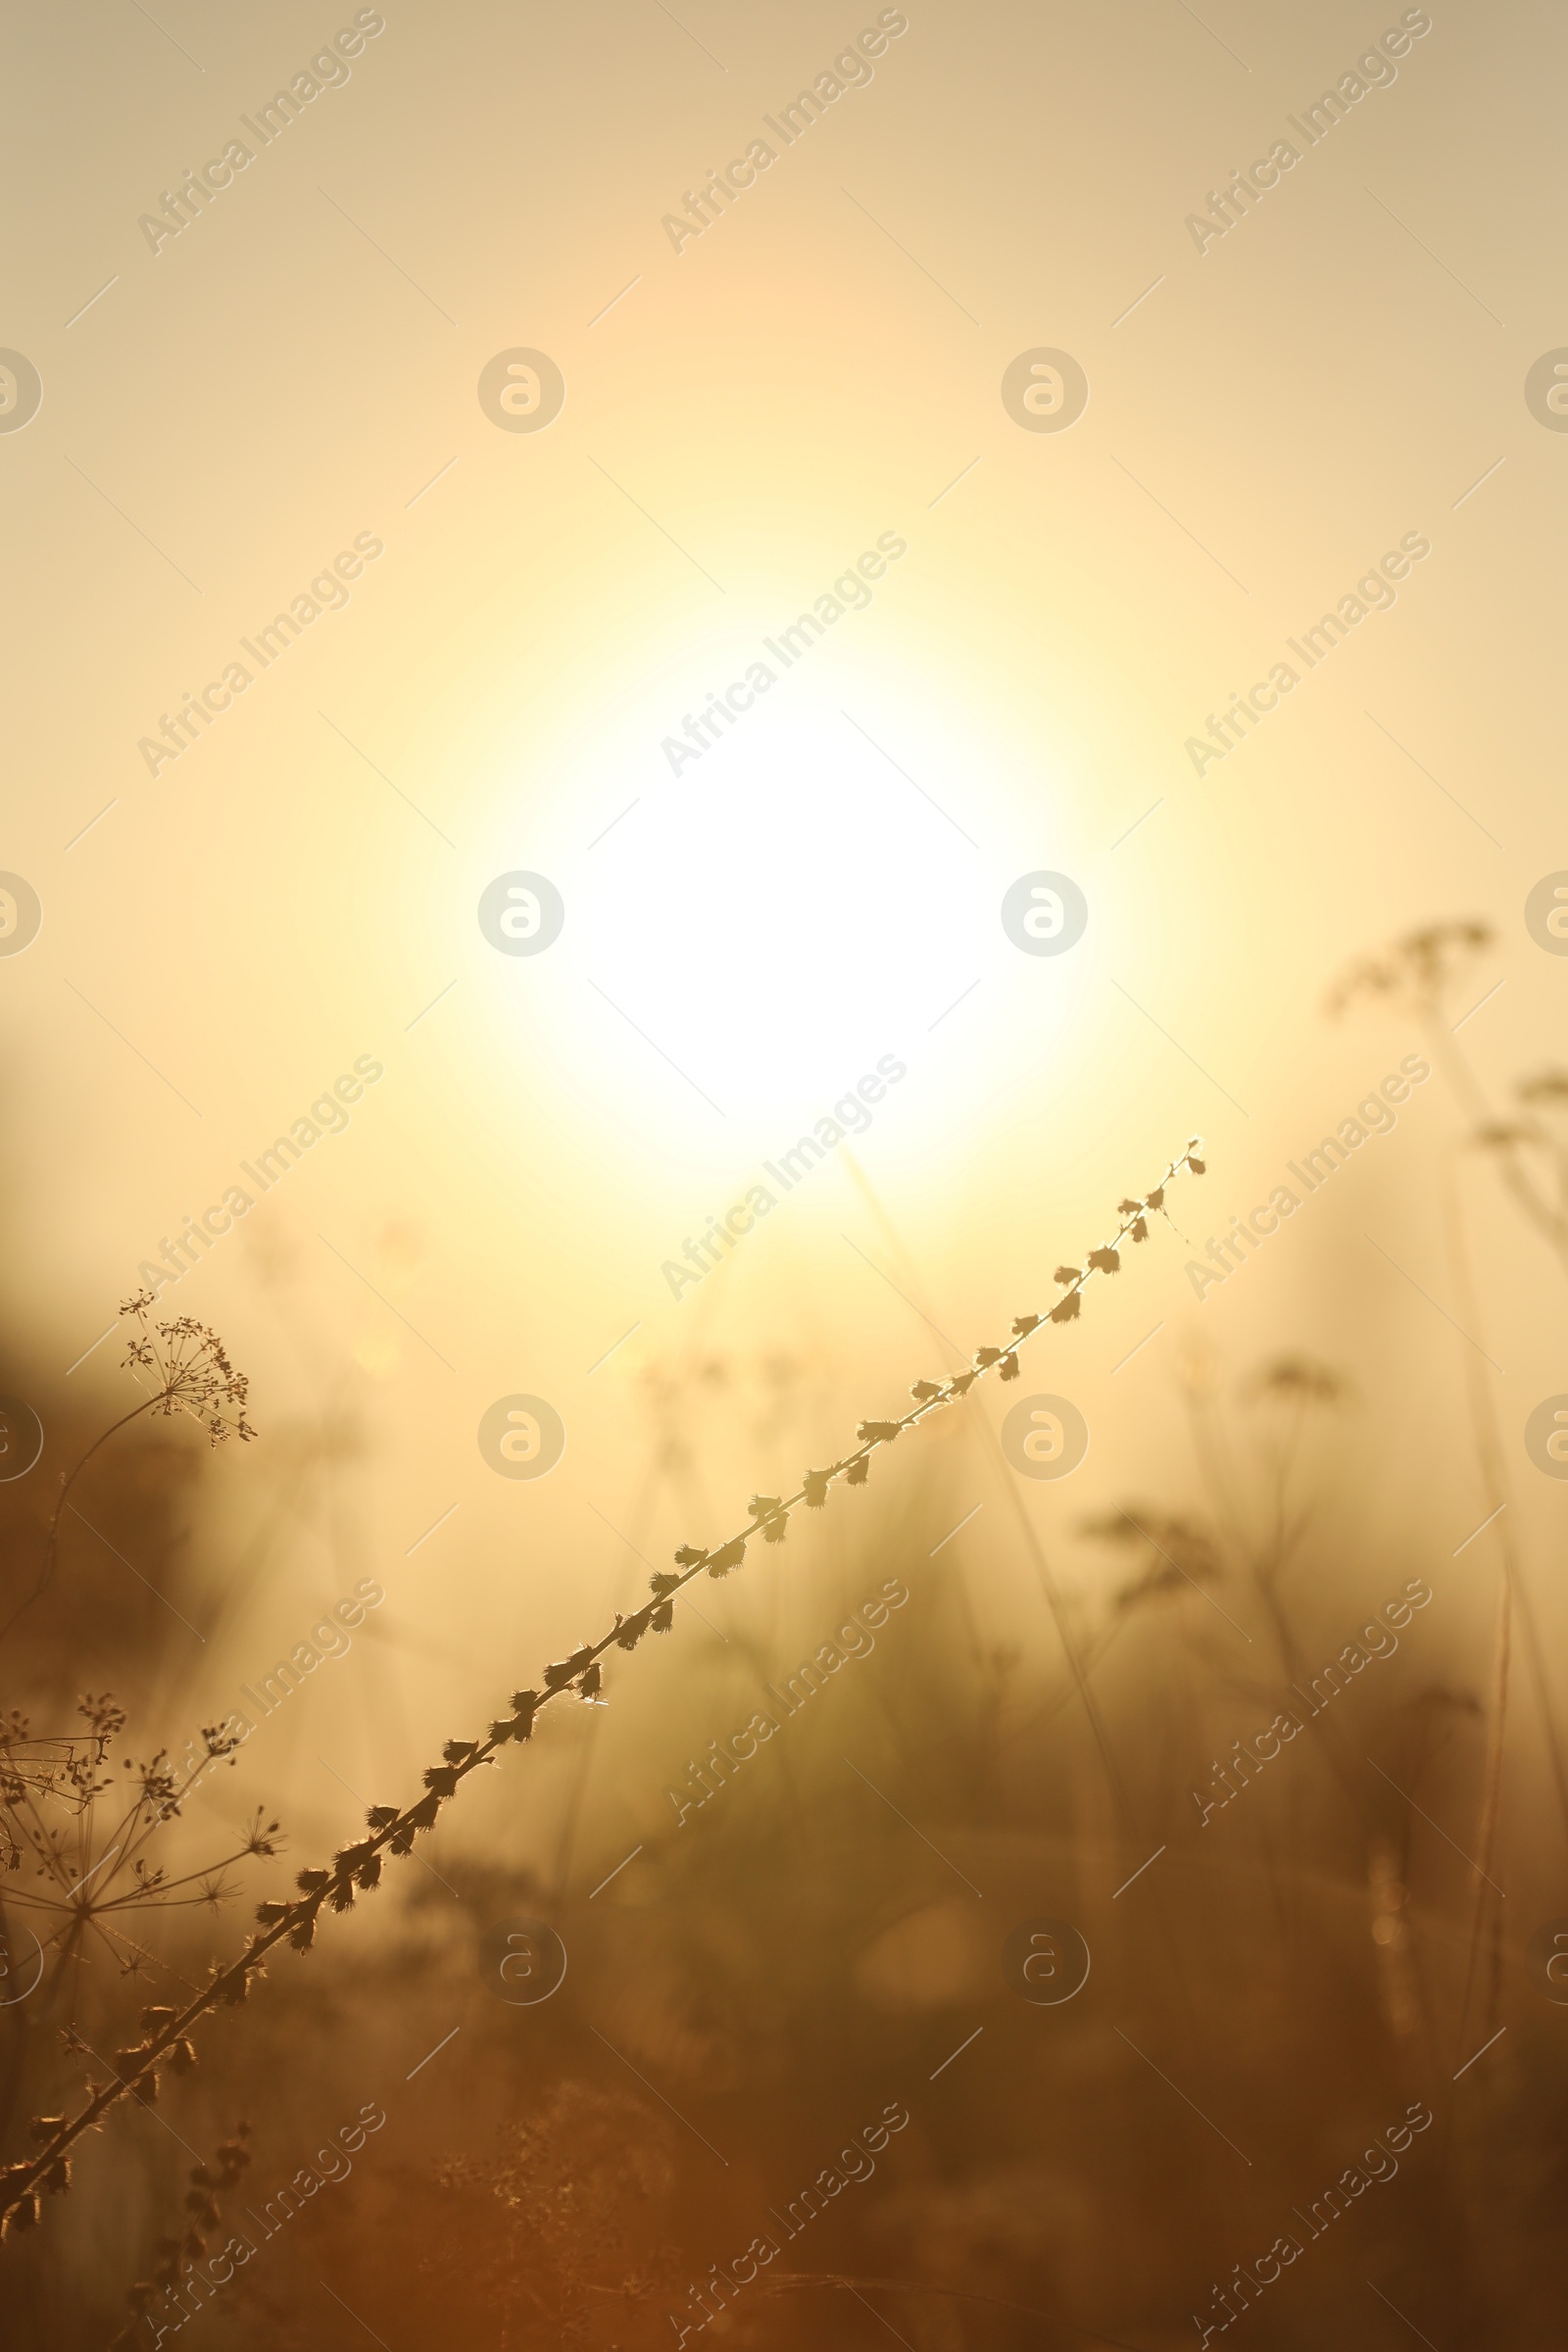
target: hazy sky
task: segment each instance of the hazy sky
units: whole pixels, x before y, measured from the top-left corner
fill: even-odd
[[[1208,1138],[1208,1193],[1172,1208],[1199,1248],[1422,1043],[1401,1015],[1326,1028],[1323,993],[1348,958],[1431,916],[1478,914],[1498,929],[1464,1043],[1502,1080],[1552,1054],[1568,965],[1526,929],[1527,894],[1565,863],[1553,679],[1568,443],[1547,398],[1563,318],[1551,134],[1562,27],[1548,9],[595,9],[277,7],[245,20],[168,1],[17,24],[6,176],[17,240],[0,332],[0,465],[11,714],[3,866],[37,894],[37,937],[0,961],[11,1116],[11,1311],[55,1381],[188,1219],[213,1211],[197,1263],[161,1297],[221,1328],[274,1431],[326,1396],[362,1428],[365,1558],[417,1623],[509,1621],[568,1637],[631,1559],[586,1509],[629,1510],[647,1441],[638,1374],[706,1348],[799,1354],[824,1384],[823,1433],[894,1404],[941,1348],[902,1297],[911,1267],[960,1348],[997,1336],[1195,1132]],[[1459,1396],[1438,1188],[1454,1113],[1434,1080],[1226,1292],[1198,1300],[1169,1233],[1105,1292],[1045,1382],[1083,1395],[1098,1435],[1084,1478],[1129,1477],[1165,1443],[1174,1349],[1196,1330],[1236,1366],[1266,1344],[1354,1348],[1374,1368],[1378,1423],[1461,1533],[1472,1493],[1435,1424]],[[1545,1267],[1467,1159],[1515,1467],[1525,1412],[1564,1376],[1529,1306]],[[476,1438],[492,1405],[543,1397],[568,1441],[547,1483],[497,1478]],[[1029,953],[1002,920],[1005,893],[1065,875],[1088,918],[1061,954]],[[332,1573],[304,1544],[235,1637],[268,1654]],[[719,1273],[674,1285],[664,1268],[756,1187],[776,1195]],[[789,1195],[761,1171],[825,1119],[852,1130]],[[477,1564],[549,1550],[575,1565],[522,1595]],[[760,1427],[754,1474],[720,1464],[715,1512],[786,1470]],[[109,1341],[71,1376],[109,1414],[120,1384]],[[249,1463],[229,1486],[236,1544],[262,1505]]]

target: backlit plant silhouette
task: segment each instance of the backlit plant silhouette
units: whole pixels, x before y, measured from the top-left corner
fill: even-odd
[[[130,2352],[147,2341],[141,2324],[160,2294],[177,2286],[184,2265],[203,2254],[220,2223],[220,2195],[237,2186],[251,2161],[248,2123],[239,2121],[232,2137],[217,2146],[213,2166],[199,2159],[189,2170],[183,2201],[185,2217],[179,2236],[161,2236],[154,2248],[157,2259],[148,2278],[134,2282],[124,2296],[132,2316],[108,2347],[108,2352]]]
[[[1408,1008],[1422,1023],[1437,1059],[1472,1128],[1472,1143],[1493,1154],[1516,1205],[1568,1268],[1568,1072],[1549,1067],[1515,1082],[1511,1090],[1517,1108],[1503,1115],[1494,1109],[1457,1037],[1479,1003],[1450,1022],[1452,991],[1482,954],[1496,943],[1491,927],[1478,921],[1448,921],[1408,934],[1381,955],[1353,965],[1329,994],[1329,1010],[1336,1015],[1361,1001],[1383,999]]]
[[[154,1324],[149,1318],[156,1299],[144,1292],[124,1302],[119,1312],[133,1325],[122,1362],[146,1392],[141,1402],[112,1422],[87,1448],[64,1479],[49,1521],[40,1570],[31,1592],[19,1603],[0,1633],[7,1633],[37,1598],[54,1574],[62,1516],[78,1476],[114,1435],[145,1414],[183,1415],[198,1420],[215,1446],[232,1436],[246,1443],[258,1434],[244,1417],[250,1381],[234,1370],[217,1332],[185,1315]]]
[[[1490,925],[1471,919],[1439,922],[1405,935],[1383,954],[1355,964],[1331,991],[1327,1006],[1333,1015],[1363,1000],[1389,1000],[1417,1016],[1470,1129],[1470,1144],[1492,1154],[1512,1200],[1568,1271],[1568,1135],[1552,1121],[1568,1109],[1568,1073],[1549,1068],[1514,1084],[1518,1112],[1498,1117],[1457,1036],[1486,996],[1450,1022],[1450,993],[1477,956],[1495,943]],[[1520,1620],[1565,1836],[1568,1832],[1568,1773],[1534,1603],[1522,1574],[1508,1507],[1506,1461],[1496,1396],[1483,1365],[1488,1361],[1478,1337],[1480,1310],[1456,1186],[1450,1178],[1446,1204],[1448,1255],[1468,1349],[1463,1359],[1478,1466],[1500,1557],[1501,1568],[1487,1776],[1478,1842],[1480,1851],[1469,1973],[1462,2022],[1486,1960],[1485,2016],[1494,2021],[1501,2001],[1502,1915],[1491,1872],[1499,1831],[1515,1615]]]
[[[447,1740],[441,1763],[424,1770],[424,1794],[411,1806],[375,1805],[368,1810],[367,1835],[338,1850],[328,1867],[301,1871],[296,1900],[263,1902],[245,1950],[177,2010],[145,2012],[142,2042],[119,2053],[111,2082],[89,2082],[87,2102],[74,2118],[35,2119],[31,2131],[43,2142],[37,2154],[0,2169],[0,2226],[7,2230],[38,2222],[42,2196],[69,2186],[68,2151],[123,2097],[152,2103],[161,2064],[183,2064],[192,2028],[210,2011],[242,2003],[274,1947],[312,1948],[323,1907],[339,1915],[379,1885],[385,1856],[406,1857],[466,1779],[510,1742],[527,1741],[540,1709],[568,1691],[589,1702],[602,1693],[602,1656],[612,1647],[630,1652],[647,1634],[669,1631],[676,1595],[700,1574],[721,1580],[742,1565],[751,1539],[780,1544],[795,1507],[823,1508],[831,1485],[865,1485],[872,1455],[957,1399],[993,1371],[1005,1384],[1019,1375],[1019,1348],[1049,1324],[1063,1325],[1080,1317],[1082,1293],[1090,1280],[1118,1273],[1122,1246],[1147,1241],[1151,1217],[1164,1212],[1166,1191],[1183,1172],[1205,1173],[1195,1137],[1143,1198],[1122,1200],[1114,1233],[1079,1265],[1059,1265],[1054,1276],[1060,1295],[1048,1308],[1017,1316],[1005,1344],[977,1348],[970,1368],[942,1382],[916,1381],[911,1409],[897,1417],[860,1421],[855,1447],[826,1467],[808,1470],[792,1494],[752,1496],[746,1525],[715,1547],[680,1546],[674,1572],[655,1572],[651,1600],[602,1637],[544,1669],[543,1687],[514,1692],[510,1714],[492,1722],[482,1739]],[[241,1412],[237,1434],[249,1435]]]
[[[146,1761],[124,1757],[121,1777],[108,1767],[108,1749],[125,1727],[125,1714],[108,1693],[77,1703],[89,1734],[67,1740],[32,1740],[26,1719],[15,1713],[0,1732],[0,1862],[16,1882],[5,1888],[6,1904],[32,1916],[43,1951],[55,1955],[54,1981],[62,1980],[87,1940],[96,1940],[123,1974],[143,1975],[152,1958],[128,1930],[140,1915],[173,1906],[204,1905],[215,1910],[235,1891],[223,1874],[236,1861],[275,1855],[278,1824],[256,1818],[236,1849],[196,1870],[174,1873],[150,1858],[148,1850],[161,1828],[179,1817],[186,1802],[220,1763],[233,1755],[242,1739],[220,1724],[207,1725],[179,1762],[163,1749]]]

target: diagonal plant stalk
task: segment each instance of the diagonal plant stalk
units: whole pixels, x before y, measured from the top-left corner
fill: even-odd
[[[411,1806],[372,1806],[368,1813],[368,1836],[339,1850],[329,1868],[301,1871],[297,1900],[258,1905],[258,1929],[239,1955],[180,2009],[148,2011],[140,2047],[116,2053],[125,2068],[105,2083],[88,2082],[89,2100],[73,2118],[35,2118],[31,2132],[43,2143],[34,2157],[0,2169],[0,2235],[38,2225],[42,2195],[70,2187],[70,2150],[123,2097],[148,2106],[155,2100],[161,2060],[184,2071],[195,2059],[189,2032],[211,2010],[241,2004],[271,1951],[286,1941],[299,1952],[311,1949],[322,1906],[343,1913],[380,1882],[383,1853],[404,1857],[467,1777],[512,1741],[527,1740],[540,1708],[568,1690],[591,1700],[601,1690],[600,1658],[612,1645],[630,1651],[646,1633],[669,1631],[675,1595],[700,1573],[719,1580],[741,1565],[751,1537],[781,1544],[793,1507],[822,1508],[831,1483],[864,1484],[871,1454],[961,1396],[993,1369],[1004,1384],[1019,1377],[1018,1348],[1047,1323],[1063,1324],[1079,1318],[1081,1293],[1093,1276],[1119,1270],[1118,1245],[1148,1239],[1150,1213],[1162,1213],[1165,1190],[1184,1170],[1201,1176],[1200,1138],[1194,1137],[1144,1199],[1122,1200],[1113,1238],[1090,1252],[1083,1266],[1056,1269],[1061,1295],[1048,1310],[1016,1317],[1008,1344],[977,1349],[972,1369],[940,1383],[916,1382],[913,1409],[895,1420],[861,1420],[857,1447],[824,1470],[809,1470],[789,1496],[753,1495],[748,1522],[738,1534],[710,1551],[683,1545],[675,1554],[677,1573],[657,1572],[651,1580],[655,1598],[593,1643],[545,1669],[543,1689],[514,1692],[512,1715],[493,1722],[481,1740],[448,1740],[441,1764],[424,1770],[425,1794]]]

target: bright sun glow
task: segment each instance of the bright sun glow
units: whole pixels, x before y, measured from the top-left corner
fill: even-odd
[[[758,1112],[840,1092],[883,1054],[904,1053],[979,974],[996,920],[986,863],[953,822],[835,708],[795,694],[676,781],[658,799],[647,797],[593,854],[576,943],[582,969],[726,1113]]]

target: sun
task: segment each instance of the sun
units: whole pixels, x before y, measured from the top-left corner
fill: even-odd
[[[645,798],[604,846],[592,892],[583,899],[579,945],[584,972],[724,1114],[748,1117],[840,1092],[881,1056],[905,1051],[978,975],[978,930],[989,914],[986,866],[963,831],[839,709],[796,692],[781,708],[751,713],[751,725],[658,798]]]

